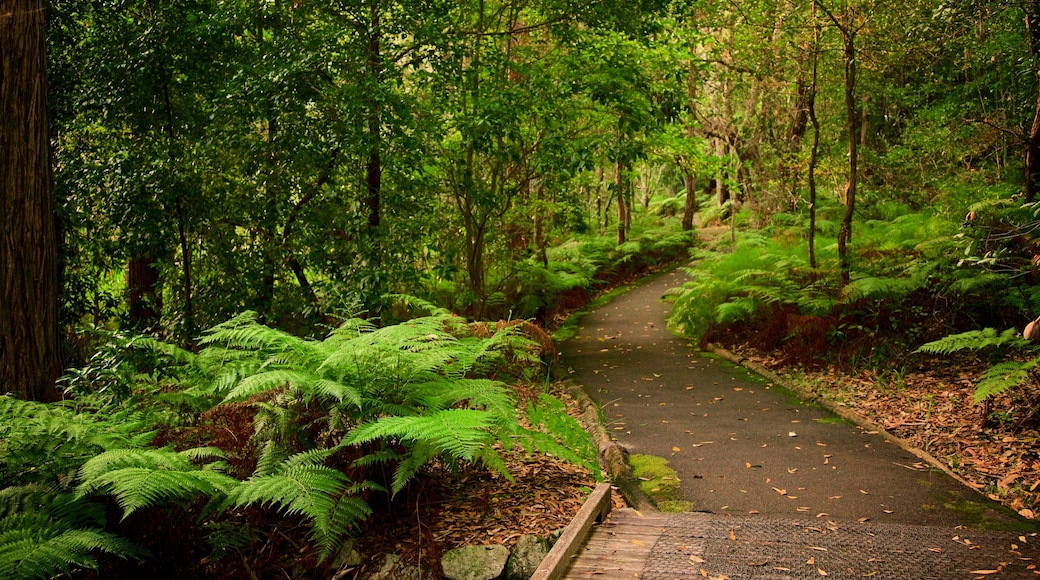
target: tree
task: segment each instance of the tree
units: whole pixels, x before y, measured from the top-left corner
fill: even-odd
[[[26,399],[50,400],[55,398],[55,382],[62,370],[59,334],[59,272],[57,262],[58,241],[53,206],[53,180],[49,153],[44,15],[44,2],[40,0],[6,0],[0,9],[0,127],[0,391],[14,393]]]

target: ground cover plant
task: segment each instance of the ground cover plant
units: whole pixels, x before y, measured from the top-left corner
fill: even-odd
[[[542,345],[522,335],[523,324],[475,325],[419,301],[434,313],[380,328],[360,319],[345,320],[322,340],[305,339],[259,324],[254,313],[242,314],[204,333],[198,354],[147,338],[136,339],[127,349],[148,351],[149,367],[122,368],[131,387],[120,402],[82,391],[67,404],[55,406],[2,397],[1,401],[4,478],[0,569],[10,578],[42,578],[83,569],[98,569],[103,577],[132,577],[144,570],[164,570],[160,574],[236,577],[233,572],[271,574],[277,566],[296,575],[335,573],[331,560],[377,509],[385,511],[438,471],[447,481],[467,473],[487,473],[503,482],[515,479],[507,464],[532,455],[560,458],[578,466],[574,472],[585,487],[600,473],[587,435],[550,393],[522,392],[502,381],[541,372]],[[241,558],[291,533],[302,554],[297,561],[251,562],[243,569]],[[166,532],[149,528],[162,521]]]

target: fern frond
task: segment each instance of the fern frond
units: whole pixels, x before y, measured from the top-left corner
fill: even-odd
[[[422,442],[429,445],[439,453],[445,453],[451,457],[472,462],[482,446],[492,443],[491,429],[497,424],[495,418],[488,412],[469,409],[448,409],[424,416],[385,417],[359,427],[348,437],[347,442],[351,444],[359,444],[379,439],[395,440],[411,442]]]
[[[312,535],[320,547],[322,559],[330,554],[350,529],[354,528],[371,514],[371,508],[357,495],[367,487],[363,484],[351,484],[346,475],[339,471],[316,463],[328,457],[332,450],[316,450],[289,457],[273,474],[253,477],[237,486],[229,492],[225,505],[239,507],[254,504],[273,506],[286,515],[297,515],[311,521]]]
[[[1023,362],[1011,361],[997,364],[989,368],[984,374],[982,380],[977,384],[973,399],[976,405],[990,397],[998,395],[1012,388],[1021,386],[1030,381],[1031,372],[1040,362],[1040,357]]]
[[[199,454],[194,450],[179,453],[164,449],[160,450],[116,450],[103,453],[85,463],[80,470],[81,483],[76,491],[79,497],[100,493],[108,493],[114,496],[118,504],[124,511],[124,519],[138,509],[162,504],[169,501],[182,500],[198,495],[209,497],[223,494],[237,484],[237,480],[217,471],[198,469],[191,459]],[[202,455],[213,453],[208,451]]]
[[[758,299],[751,297],[737,297],[731,299],[727,302],[721,304],[716,307],[716,322],[720,324],[726,324],[748,319],[755,315],[761,307],[762,303]]]
[[[14,579],[46,579],[56,577],[60,571],[69,576],[75,569],[94,569],[97,565],[90,553],[98,551],[109,552],[121,558],[141,558],[146,552],[127,540],[97,529],[70,528],[70,523],[65,520],[52,518],[41,512],[34,512],[0,518],[0,577]]]
[[[921,345],[915,352],[938,354],[948,354],[963,350],[978,350],[994,346],[1027,346],[1028,342],[1021,338],[1017,330],[1013,328],[1008,329],[998,334],[995,328],[987,328],[982,330],[970,331],[946,336],[941,339]]]
[[[902,277],[898,278],[866,276],[855,279],[845,286],[842,293],[845,301],[850,302],[855,302],[862,299],[890,298],[895,297],[899,298],[907,296],[916,290],[924,286],[926,281],[922,278],[912,277]]]

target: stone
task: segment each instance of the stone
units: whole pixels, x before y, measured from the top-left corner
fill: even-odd
[[[537,536],[531,535],[523,535],[514,547],[506,565],[505,580],[529,580],[537,571],[541,563],[549,552],[549,546],[547,541]]]
[[[494,580],[500,577],[504,570],[510,554],[508,549],[501,545],[483,545],[479,546],[466,546],[451,550],[442,557],[442,569],[446,580]]]
[[[369,577],[369,580],[421,580],[421,574],[420,570],[401,561],[401,556],[396,554],[388,554],[384,559],[379,569],[376,573]]]

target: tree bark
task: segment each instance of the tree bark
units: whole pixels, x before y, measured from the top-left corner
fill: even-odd
[[[627,206],[625,199],[624,190],[625,184],[623,175],[625,170],[624,164],[619,156],[615,166],[615,196],[617,204],[617,218],[618,216],[616,242],[619,245],[626,243]]]
[[[693,229],[693,224],[695,215],[698,209],[698,205],[696,197],[697,180],[696,175],[691,169],[684,172],[684,183],[686,195],[684,211],[682,221],[682,227],[683,231],[689,231]]]
[[[1025,202],[1032,202],[1036,199],[1038,174],[1040,174],[1040,95],[1038,95],[1034,115],[1026,142],[1026,149],[1024,174],[1025,182]],[[1034,75],[1040,78],[1040,64],[1038,60],[1040,56],[1040,6],[1035,2],[1026,2],[1026,24],[1030,53],[1033,60]]]
[[[130,325],[137,330],[146,331],[155,327],[159,320],[162,307],[162,297],[160,289],[160,274],[154,257],[149,255],[131,257],[127,264],[126,279],[127,290],[126,295]]]
[[[0,9],[0,126],[0,392],[11,392],[24,399],[49,401],[57,398],[55,382],[62,372],[59,317],[60,287],[57,253],[58,242],[53,195],[53,183],[48,132],[44,5],[43,0],[5,0]]]

